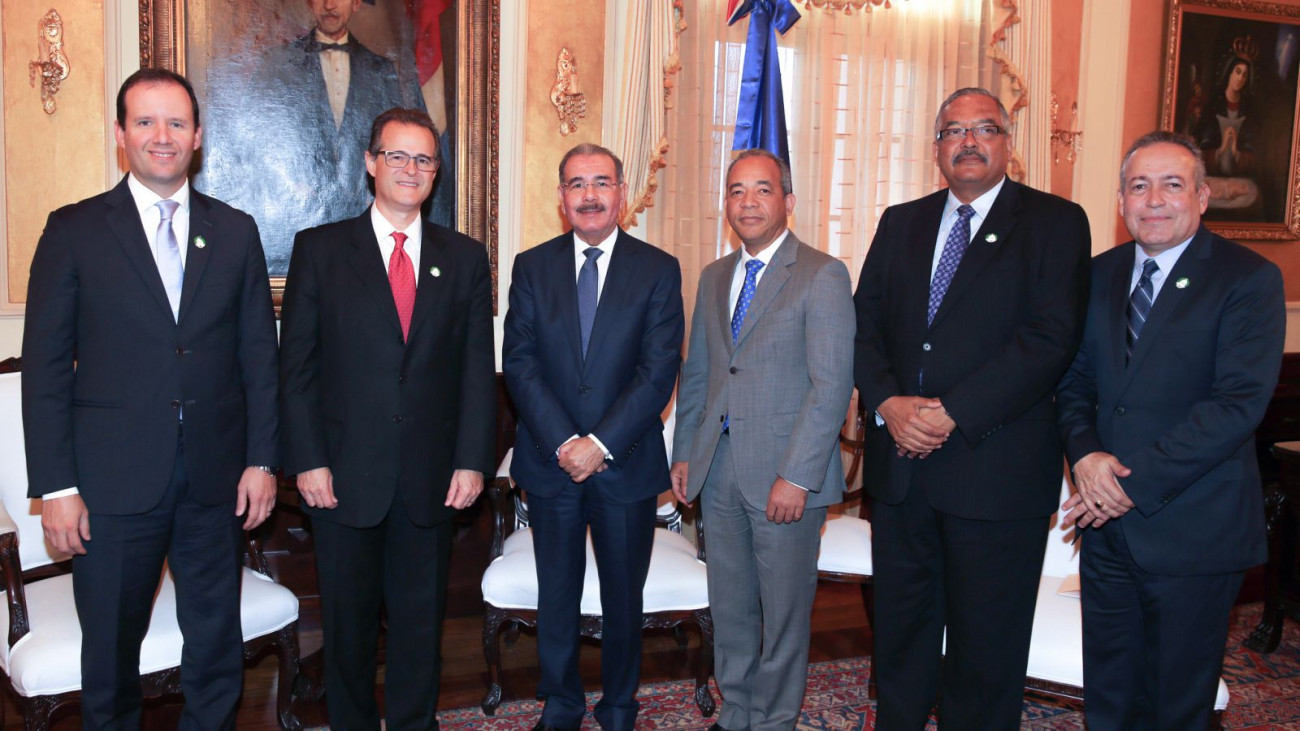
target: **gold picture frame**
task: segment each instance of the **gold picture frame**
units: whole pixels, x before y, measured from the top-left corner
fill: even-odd
[[[1203,150],[1211,192],[1210,206],[1203,217],[1206,225],[1220,235],[1237,240],[1300,240],[1300,94],[1296,93],[1300,72],[1300,7],[1252,0],[1170,0],[1160,118],[1160,129],[1179,131],[1191,136]]]
[[[455,228],[486,245],[491,263],[494,312],[496,308],[498,279],[498,196],[500,27],[500,0],[456,0],[455,92],[454,111],[455,207]],[[164,67],[186,75],[191,59],[202,63],[212,56],[210,50],[198,46],[191,24],[213,23],[219,0],[139,0],[140,56],[141,67]],[[284,284],[283,271],[272,271],[272,287],[278,311]]]

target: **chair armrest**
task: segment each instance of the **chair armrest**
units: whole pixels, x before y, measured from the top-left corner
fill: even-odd
[[[698,500],[694,512],[694,524],[696,536],[697,559],[702,562],[707,562],[706,555],[705,530],[702,506]]]
[[[12,648],[18,641],[30,631],[28,612],[18,551],[18,533],[12,529],[0,535],[0,571],[3,571],[9,614],[9,626],[7,638],[8,646]],[[6,511],[2,517],[12,526],[12,520]]]
[[[854,424],[848,425],[850,434],[846,435],[842,430],[839,436],[839,442],[842,449],[851,453],[851,459],[849,467],[845,474],[846,498],[852,497],[862,490],[862,485],[854,486],[862,465],[865,441],[866,415],[865,407],[860,400],[855,413]]]
[[[251,533],[246,533],[246,551],[253,570],[263,575],[273,579],[268,561],[262,549],[261,542],[257,539],[253,537]]]
[[[513,489],[513,484],[508,476],[499,476],[490,481],[487,490],[488,502],[492,510],[492,538],[490,548],[489,561],[494,560],[502,555],[504,539],[506,535],[506,516],[510,510],[511,496]]]

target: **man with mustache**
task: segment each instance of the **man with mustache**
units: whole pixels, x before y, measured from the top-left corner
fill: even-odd
[[[1087,220],[1080,206],[1007,179],[1005,172],[1011,149],[1008,116],[1000,101],[985,89],[957,90],[943,102],[936,118],[933,154],[949,188],[884,211],[862,270],[855,299],[858,325],[854,371],[861,400],[877,416],[867,435],[864,482],[871,497],[875,598],[873,663],[879,696],[877,729],[921,729],[937,700],[941,726],[953,729],[1009,729],[1018,727],[1032,621],[1050,515],[1057,509],[1062,477],[1062,448],[1054,430],[1053,389],[1073,357],[1081,336],[1086,302],[1090,240]]]
[[[670,487],[661,416],[676,383],[684,328],[680,266],[675,258],[621,231],[617,225],[625,192],[622,163],[611,151],[593,144],[580,144],[566,153],[560,163],[559,203],[572,230],[516,256],[505,323],[502,363],[507,386],[520,418],[510,473],[527,495],[537,565],[539,686],[546,705],[534,729],[578,729],[582,723],[586,704],[579,672],[579,623],[588,530],[598,569],[603,622],[601,669],[603,696],[593,712],[602,729],[632,730],[639,707],[636,697],[641,657],[642,593],[650,562],[657,496]]]

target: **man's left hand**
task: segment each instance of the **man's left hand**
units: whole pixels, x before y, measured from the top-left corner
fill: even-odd
[[[238,486],[236,516],[247,516],[243,525],[243,531],[252,530],[264,522],[272,514],[276,495],[276,481],[274,476],[257,467],[250,466],[246,468],[241,477]]]
[[[766,516],[769,521],[779,524],[798,522],[802,517],[807,497],[807,491],[778,476],[770,490],[768,503],[766,509]]]
[[[484,482],[482,473],[477,471],[464,469],[458,469],[453,472],[449,487],[447,498],[444,504],[457,510],[462,510],[470,506],[482,491]]]
[[[603,471],[605,456],[603,451],[588,435],[565,443],[559,449],[559,466],[577,483],[583,482],[593,474]]]

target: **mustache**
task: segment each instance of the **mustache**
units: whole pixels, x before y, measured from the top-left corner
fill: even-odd
[[[983,163],[987,164],[989,160],[987,156],[974,149],[968,149],[957,152],[952,158],[952,164],[955,165],[965,158],[969,157],[977,159]]]
[[[586,213],[603,212],[607,209],[604,204],[597,202],[593,202],[589,203],[585,203],[579,206],[576,210],[580,213]]]

